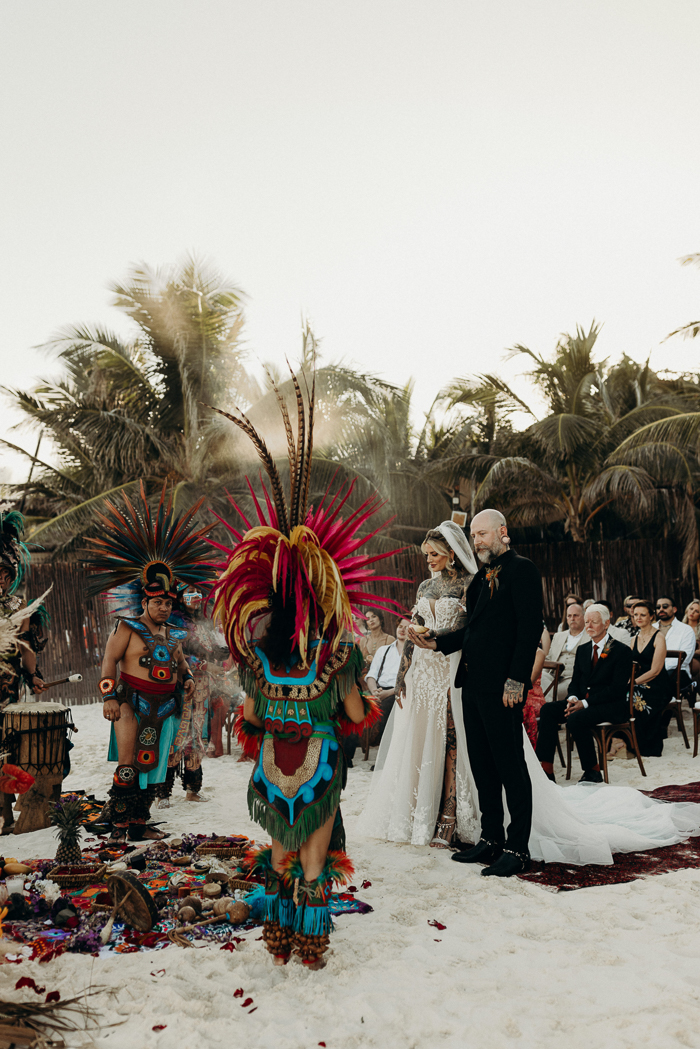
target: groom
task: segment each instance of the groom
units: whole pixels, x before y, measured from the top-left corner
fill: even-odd
[[[541,576],[534,564],[509,549],[506,521],[500,512],[488,508],[475,516],[470,527],[475,551],[483,565],[467,590],[467,628],[437,636],[415,634],[412,627],[408,635],[417,647],[436,649],[447,655],[461,649],[461,657],[454,684],[461,689],[468,752],[481,810],[481,839],[476,845],[452,855],[457,862],[488,864],[480,873],[505,877],[525,871],[529,865],[528,845],[532,814],[532,791],[523,748],[523,705],[531,684],[530,678],[543,625]],[[504,789],[511,820],[505,836],[502,792]]]

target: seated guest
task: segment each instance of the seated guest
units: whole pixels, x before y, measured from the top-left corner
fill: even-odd
[[[686,608],[682,622],[691,626],[695,632],[696,640],[696,647],[693,660],[691,662],[691,673],[693,678],[697,679],[700,669],[700,601],[694,598]]]
[[[683,651],[686,655],[682,663],[680,684],[682,689],[686,688],[691,682],[691,664],[697,645],[697,641],[694,629],[691,625],[683,623],[676,618],[677,607],[671,598],[667,596],[657,597],[655,606],[656,616],[656,625],[664,637],[667,650]],[[677,660],[672,657],[666,659],[665,667],[670,673],[675,674]],[[693,696],[691,704],[695,701]]]
[[[367,611],[366,617],[367,633],[356,642],[365,656],[365,672],[367,671],[378,649],[392,643],[395,639],[393,634],[388,633],[385,629],[384,612],[380,609]]]
[[[609,630],[610,636],[619,641],[631,647],[632,641],[634,635],[627,630],[619,626],[610,623]],[[612,622],[612,606],[607,600],[599,599],[597,603],[606,607]]]
[[[392,644],[381,647],[376,651],[366,678],[368,688],[372,695],[380,701],[382,709],[381,719],[370,729],[370,742],[373,747],[378,745],[394,704],[395,696],[395,684],[410,624],[409,620],[404,618],[400,620],[396,628],[396,639]]]
[[[626,630],[632,637],[636,636],[638,631],[634,621],[632,612],[634,605],[641,599],[634,595],[627,595],[623,601],[624,615],[618,618],[615,623],[616,627]]]
[[[581,605],[582,599],[577,595],[571,592],[566,595],[564,602],[564,609],[561,622],[556,632],[565,631],[567,628],[567,616],[568,608],[573,604]]]
[[[527,694],[523,709],[523,724],[534,750],[536,746],[538,729],[537,724],[541,708],[546,702],[542,687],[541,680],[544,663],[550,651],[551,641],[547,627],[543,623],[543,628],[530,677],[532,685]]]
[[[557,632],[552,639],[548,659],[563,664],[563,669],[560,676],[556,696],[550,694],[550,700],[562,700],[566,698],[573,673],[576,651],[580,643],[588,640],[588,635],[584,629],[584,612],[581,604],[570,604],[567,611],[567,630]],[[553,675],[550,670],[544,669],[542,675],[542,686],[545,690],[551,683]]]
[[[586,610],[584,621],[589,640],[579,645],[576,652],[574,670],[566,700],[547,703],[541,709],[536,753],[547,776],[554,781],[553,764],[559,726],[566,721],[576,744],[583,772],[580,782],[600,783],[602,779],[591,729],[602,721],[617,723],[628,719],[627,693],[633,662],[631,648],[609,635],[610,615],[605,605],[593,604]]]
[[[654,607],[651,601],[641,600],[634,605],[633,615],[638,631],[632,646],[633,657],[638,666],[634,690],[635,729],[641,754],[645,756],[661,756],[666,732],[663,715],[673,692],[672,682],[664,667],[667,649],[663,634],[653,625]]]

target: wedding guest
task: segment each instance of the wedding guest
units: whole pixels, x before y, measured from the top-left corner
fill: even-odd
[[[609,629],[610,636],[619,641],[631,647],[633,635],[628,630],[616,625],[612,625],[612,618],[613,612],[612,605],[606,600],[600,599],[595,603],[602,605],[607,609],[610,616],[611,622]]]
[[[634,604],[633,615],[638,631],[632,646],[632,653],[639,670],[635,677],[634,700],[636,734],[641,754],[645,756],[661,756],[666,732],[663,715],[673,692],[672,682],[664,667],[667,649],[666,641],[658,628],[653,625],[654,607],[651,601],[641,600]]]
[[[568,608],[573,604],[582,605],[582,600],[579,596],[572,592],[569,592],[564,599],[564,608],[560,624],[557,629],[557,632],[564,631],[567,629],[567,616]]]
[[[562,700],[566,698],[573,673],[576,651],[581,642],[588,640],[588,636],[584,629],[584,611],[582,605],[573,603],[568,606],[567,613],[567,630],[559,631],[553,636],[548,657],[550,661],[562,663],[564,668],[561,672],[556,696],[550,696],[550,700]],[[552,672],[546,669],[542,672],[542,686],[545,690],[552,682]]]
[[[623,603],[624,615],[619,617],[615,622],[615,626],[626,630],[632,637],[636,636],[638,631],[633,619],[632,610],[634,606],[640,599],[637,595],[627,595],[624,599]]]
[[[402,618],[396,626],[396,640],[376,651],[366,678],[368,689],[374,697],[379,700],[382,708],[382,718],[370,729],[370,745],[378,746],[396,698],[395,687],[398,673],[410,624],[408,619]],[[400,697],[397,701],[402,708]]]
[[[536,746],[538,729],[537,724],[541,708],[546,702],[541,681],[544,663],[550,650],[551,644],[550,634],[545,624],[543,630],[535,657],[531,678],[532,685],[527,695],[523,710],[523,724],[534,750]]]
[[[609,631],[610,615],[606,605],[593,604],[586,610],[584,621],[589,640],[579,645],[576,653],[574,671],[567,699],[545,704],[541,710],[536,754],[546,775],[554,781],[553,762],[560,724],[567,723],[576,744],[583,772],[580,782],[600,783],[603,779],[597,759],[591,728],[603,720],[617,723],[626,720],[628,715],[627,692],[633,661],[630,647],[612,637]]]
[[[667,650],[683,651],[685,655],[681,670],[681,689],[685,688],[691,683],[691,663],[697,647],[697,640],[694,628],[689,624],[684,623],[676,618],[677,608],[672,598],[665,596],[657,597],[655,606],[656,618],[656,625],[664,637]],[[676,668],[676,658],[666,658],[666,669],[673,674]]]
[[[384,611],[380,609],[368,611],[366,615],[367,632],[357,643],[365,658],[365,673],[367,672],[374,656],[379,648],[389,645],[395,640],[394,635],[389,633],[385,629]]]
[[[691,671],[692,677],[696,679],[700,673],[700,600],[694,599],[686,608],[684,617],[682,622],[691,626],[695,632],[696,640],[696,647],[694,656],[691,662]]]

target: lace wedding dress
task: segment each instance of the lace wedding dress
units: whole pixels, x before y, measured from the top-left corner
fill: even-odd
[[[450,657],[428,650],[415,648],[405,681],[406,693],[402,709],[395,704],[382,737],[368,800],[360,819],[359,830],[369,836],[426,846],[433,838],[443,789],[447,730],[447,710],[452,674]],[[476,794],[469,769],[462,724],[462,747],[458,735],[457,784],[457,833],[463,841],[478,838],[478,815],[475,803]],[[456,597],[443,597],[433,601],[426,597],[419,597],[415,610],[429,629],[446,631],[456,628],[465,611]],[[461,721],[461,693],[457,692],[457,702]]]
[[[368,836],[425,846],[432,840],[442,794],[445,757],[448,693],[449,689],[457,743],[457,835],[463,842],[478,841],[480,821],[477,795],[470,769],[462,711],[461,691],[451,686],[461,653],[449,657],[416,647],[406,679],[406,696],[403,710],[395,704],[380,746],[368,800],[359,822],[359,830]],[[653,800],[633,788],[587,784],[561,787],[547,779],[523,729],[525,754],[533,790],[533,819],[529,847],[533,860],[571,864],[612,864],[612,854],[648,850],[673,844],[700,833],[700,805],[691,803],[666,803]],[[451,629],[463,611],[458,600],[448,596],[434,602],[422,597],[415,608],[430,629]]]

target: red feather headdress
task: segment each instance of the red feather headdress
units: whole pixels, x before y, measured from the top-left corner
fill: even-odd
[[[375,576],[372,564],[399,551],[369,555],[357,551],[381,529],[359,534],[370,517],[383,505],[379,497],[371,497],[344,518],[340,515],[351,495],[354,484],[331,495],[329,488],[317,508],[308,506],[312,454],[315,375],[306,407],[296,375],[292,374],[297,403],[297,436],[295,440],[286,404],[273,381],[287,436],[290,473],[289,506],[285,500],[284,488],[274,460],[250,420],[241,412],[239,418],[215,408],[251,438],[270,480],[270,493],[262,483],[267,508],[263,510],[248,480],[259,523],[254,526],[231,498],[231,503],[240,516],[247,531],[241,533],[219,518],[237,542],[232,548],[214,543],[226,556],[225,568],[212,591],[215,617],[221,622],[231,652],[235,659],[245,662],[253,632],[259,621],[269,613],[273,595],[278,593],[283,603],[293,599],[296,611],[295,636],[303,664],[307,664],[310,640],[314,634],[328,641],[327,654],[336,651],[346,631],[352,631],[352,615],[362,606],[404,611],[401,605],[394,600],[365,592],[363,586],[371,580],[401,581],[389,576]]]

